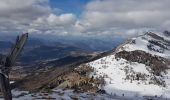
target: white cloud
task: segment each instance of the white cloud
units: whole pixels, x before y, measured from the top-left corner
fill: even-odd
[[[0,0],[0,27],[4,27],[0,30],[2,32],[21,32],[22,30],[26,30],[29,25],[32,21],[37,19],[38,17],[48,15],[51,11],[50,7],[48,5],[48,1],[46,0]]]
[[[76,19],[75,15],[71,14],[62,14],[59,16],[53,15],[55,14],[51,14],[47,17],[47,21],[49,24],[61,26],[70,25],[74,25],[76,20]]]
[[[117,29],[122,30],[128,30],[122,36],[133,35],[128,32],[134,30],[154,29],[161,30],[166,29],[170,29],[169,26],[170,26],[169,22],[170,18],[170,11],[169,13],[170,5],[169,7],[170,1],[168,0],[139,0],[141,1],[135,0],[94,0],[87,4],[86,9],[83,14],[82,19],[78,22],[82,24],[77,24],[76,27],[80,30],[86,33],[87,32],[92,31],[90,32],[97,33],[100,29],[101,34],[107,31],[107,33],[110,29],[110,34],[115,34],[116,31],[117,33]]]
[[[58,10],[60,14],[61,12],[61,10],[57,8],[51,8],[49,5],[49,1],[47,0],[0,0],[0,32],[3,33],[3,32],[8,33],[17,33],[26,32],[44,34],[58,34],[62,35],[64,34],[66,35],[68,30],[73,30],[72,28],[75,24],[76,20],[76,16],[73,14],[69,13],[57,15],[56,15]]]
[[[30,24],[29,29],[28,31],[32,33],[32,32],[37,33],[37,32],[39,33],[50,34],[65,35],[66,35],[67,31],[72,30],[72,26],[73,28],[76,22],[76,16],[70,13],[69,15],[69,13],[67,14],[56,15],[52,13],[47,16],[43,16],[38,18],[38,19],[34,21]]]
[[[86,5],[84,10],[80,16],[80,18],[76,17],[73,13],[62,13],[62,10],[55,8],[50,8],[48,0],[0,0],[0,31],[3,32],[9,32],[7,33],[27,31],[33,33],[55,34],[62,35],[74,34],[81,35],[100,35],[98,36],[105,35],[118,35],[127,37],[128,36],[132,36],[142,31],[150,29],[156,29],[161,30],[166,29],[170,29],[170,11],[169,13],[170,5],[169,7],[170,1],[168,0],[139,0],[141,1],[135,0],[92,0]]]

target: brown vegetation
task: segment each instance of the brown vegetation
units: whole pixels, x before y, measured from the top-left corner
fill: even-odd
[[[166,86],[165,82],[161,79],[155,76],[161,76],[162,73],[166,73],[166,70],[170,68],[168,67],[170,63],[170,61],[167,59],[157,56],[152,55],[143,51],[137,50],[136,51],[132,51],[128,52],[129,51],[123,51],[119,52],[115,55],[116,59],[122,58],[128,60],[130,62],[136,62],[144,64],[150,69],[152,70],[147,70],[154,75],[150,76],[150,79],[149,84],[157,84],[165,87]],[[133,70],[127,69],[130,67],[125,67],[125,70],[124,68],[126,75],[127,73],[126,79],[129,80],[141,80],[145,81],[148,76],[144,74],[138,73],[133,72]],[[129,72],[130,71],[132,72]]]
[[[49,84],[50,87],[65,88],[74,89],[80,91],[92,92],[96,92],[100,89],[97,87],[103,83],[104,85],[104,79],[102,77],[94,78],[92,75],[90,78],[89,74],[94,71],[94,69],[88,65],[83,64],[79,67],[78,67],[71,71],[64,74],[63,74],[54,80]]]
[[[170,63],[170,61],[167,59],[157,56],[155,56],[140,50],[136,50],[134,51],[129,51],[131,52],[125,51],[123,51],[116,53],[115,57],[118,58],[122,58],[132,62],[136,62],[146,64],[144,65],[150,66],[151,70],[152,68],[152,73],[158,76],[161,75],[161,72],[166,72],[167,68],[168,69],[170,68],[168,67]]]

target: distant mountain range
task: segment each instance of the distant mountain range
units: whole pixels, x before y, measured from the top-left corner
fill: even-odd
[[[28,64],[50,59],[58,59],[62,58],[66,56],[73,55],[78,55],[87,54],[95,52],[100,52],[110,50],[114,47],[116,47],[120,42],[120,41],[110,40],[94,39],[72,39],[68,40],[66,39],[50,40],[50,41],[38,38],[36,38],[30,37],[27,42],[21,55],[18,61],[23,63],[27,63]],[[12,41],[4,41],[6,40],[0,41],[0,53],[5,54],[6,54],[10,51],[12,46],[15,39],[14,38],[12,43]]]

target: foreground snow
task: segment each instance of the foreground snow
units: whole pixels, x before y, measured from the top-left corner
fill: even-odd
[[[133,97],[129,97],[125,95],[126,96],[119,96],[115,94],[111,95],[105,94],[87,93],[88,92],[82,93],[76,93],[72,91],[74,90],[67,90],[55,89],[49,93],[44,93],[46,92],[40,93],[30,93],[26,91],[22,91],[14,90],[12,91],[13,95],[13,100],[145,100],[151,98],[154,100],[167,100],[166,98],[152,97],[139,97],[137,96]],[[3,98],[0,98],[0,100],[3,100]]]

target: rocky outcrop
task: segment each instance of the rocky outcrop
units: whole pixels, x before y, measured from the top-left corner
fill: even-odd
[[[101,83],[105,83],[104,82],[101,77],[99,78],[94,78],[93,76],[89,76],[92,71],[93,73],[94,69],[87,65],[83,64],[81,66],[76,68],[73,70],[63,74],[51,82],[50,83],[48,88],[54,87],[61,88],[70,89],[74,89],[80,91],[92,92],[96,92],[100,90],[99,88],[98,88]]]

